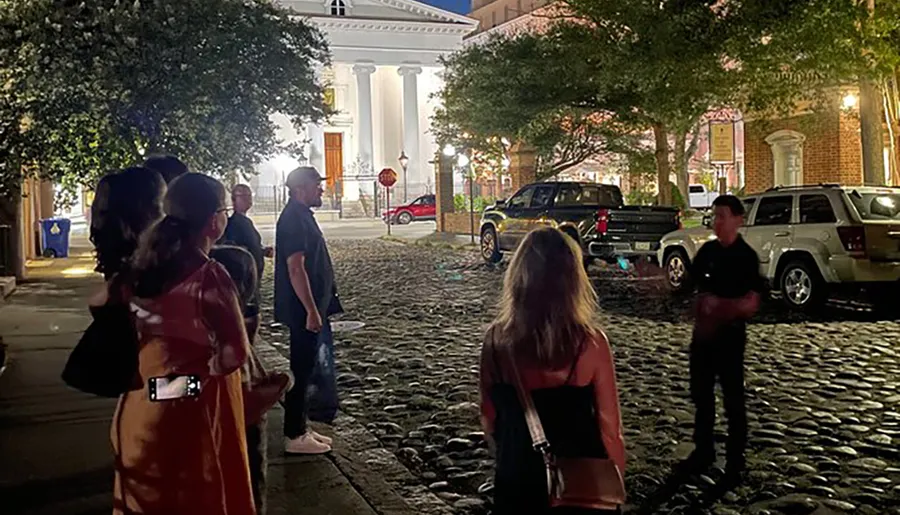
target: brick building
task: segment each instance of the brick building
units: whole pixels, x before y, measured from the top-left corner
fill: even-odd
[[[809,106],[800,106],[794,116],[781,119],[755,119],[751,116],[745,116],[744,148],[745,156],[745,193],[757,193],[772,187],[808,184],[833,183],[856,185],[863,183],[863,173],[859,115],[855,92],[844,92],[843,96],[835,93],[833,103],[815,111]],[[885,151],[885,171],[891,170],[890,159]],[[886,171],[886,183],[890,183],[891,174]]]

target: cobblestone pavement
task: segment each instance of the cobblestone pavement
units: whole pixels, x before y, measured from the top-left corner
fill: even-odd
[[[719,486],[723,470],[716,468],[707,476],[686,478],[670,477],[671,467],[689,453],[693,411],[688,395],[687,346],[689,339],[688,300],[671,298],[658,280],[640,280],[610,269],[595,269],[591,272],[602,301],[598,320],[610,336],[615,352],[629,461],[627,476],[630,513],[900,513],[900,408],[899,323],[875,320],[867,313],[839,306],[830,308],[819,319],[785,313],[776,302],[770,302],[750,328],[747,355],[747,378],[750,427],[749,477],[741,486],[727,491]],[[484,328],[493,316],[503,270],[482,264],[474,253],[373,241],[330,242],[347,319],[366,322],[365,329],[337,335],[337,357],[344,410],[362,422],[427,486],[458,513],[489,513],[490,481],[493,463],[479,427],[477,381],[478,355]],[[275,342],[287,340],[279,328],[266,328]],[[724,421],[720,410],[717,438],[724,442]]]

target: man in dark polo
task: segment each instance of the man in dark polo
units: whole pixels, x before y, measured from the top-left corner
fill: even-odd
[[[258,278],[256,295],[248,303],[248,309],[258,313],[258,305],[260,297],[259,286],[262,281],[265,265],[264,258],[273,256],[273,248],[263,246],[261,237],[253,222],[247,215],[253,204],[252,190],[246,184],[238,184],[231,189],[233,212],[229,219],[225,232],[219,242],[244,248],[252,255],[255,262]],[[252,326],[254,335],[258,324],[258,316],[253,316],[256,321]]]
[[[291,171],[285,182],[291,198],[279,217],[276,228],[275,319],[290,328],[290,365],[295,378],[295,387],[287,393],[285,400],[285,449],[288,454],[320,454],[331,451],[331,439],[314,432],[307,426],[309,409],[307,392],[315,367],[318,353],[322,345],[332,345],[329,316],[340,312],[332,264],[324,238],[311,209],[322,206],[323,179],[314,167],[303,166]]]
[[[713,201],[714,218],[713,229],[717,238],[701,246],[692,264],[691,274],[698,288],[695,325],[690,351],[690,390],[695,407],[694,450],[686,465],[697,472],[705,470],[715,461],[714,430],[716,412],[715,403],[715,387],[717,380],[722,388],[725,412],[728,420],[728,436],[726,448],[726,472],[730,480],[739,480],[745,468],[745,450],[747,442],[747,420],[744,379],[744,356],[746,341],[746,321],[758,311],[761,295],[766,289],[765,281],[760,274],[760,266],[757,254],[741,237],[739,230],[743,223],[744,205],[737,197],[724,194]]]

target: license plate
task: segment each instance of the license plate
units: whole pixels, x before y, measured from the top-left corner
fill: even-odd
[[[635,249],[638,250],[646,251],[651,249],[651,243],[649,242],[636,242],[635,245]]]

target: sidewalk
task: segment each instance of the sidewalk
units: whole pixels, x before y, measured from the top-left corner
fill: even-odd
[[[65,386],[60,379],[60,374],[70,351],[89,322],[85,299],[103,284],[100,278],[90,272],[90,257],[82,252],[77,258],[33,262],[29,281],[19,285],[15,293],[0,308],[0,335],[10,348],[10,363],[0,383],[0,512],[9,515],[105,515],[111,512],[112,459],[108,433],[116,401],[82,394]],[[284,456],[281,436],[281,408],[270,413],[269,434],[270,465],[268,475],[269,514],[374,515],[378,513],[403,513],[395,509],[375,511],[334,463],[342,457],[340,449],[353,443],[336,440],[336,457],[323,456],[302,458]]]

